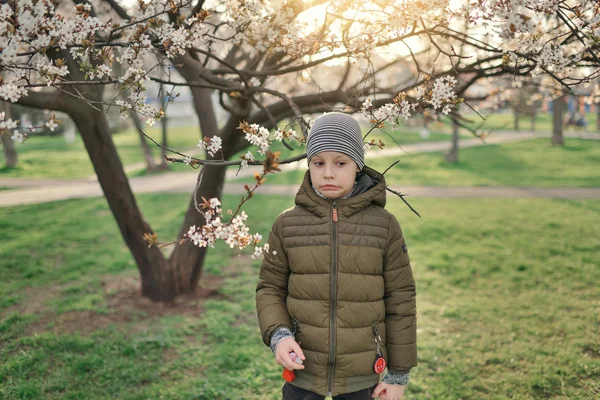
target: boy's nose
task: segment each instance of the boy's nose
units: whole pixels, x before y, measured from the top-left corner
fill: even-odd
[[[333,178],[334,176],[333,172],[331,168],[327,167],[325,170],[324,177],[327,178]]]

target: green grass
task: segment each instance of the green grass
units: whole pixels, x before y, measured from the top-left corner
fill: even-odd
[[[19,159],[17,168],[5,168],[4,163],[4,154],[0,152],[0,177],[31,178],[63,178],[67,179],[80,178],[86,178],[94,175],[94,170],[81,137],[77,135],[73,143],[67,143],[63,136],[49,137],[31,137],[27,142],[15,144]],[[123,165],[128,165],[144,161],[139,138],[136,132],[131,130],[113,135],[114,140]],[[200,133],[198,127],[174,127],[170,129],[168,137],[169,147],[178,151],[195,147],[198,142]],[[146,133],[159,142],[161,141],[161,131],[159,127],[146,129]],[[150,142],[151,149],[156,160],[160,158],[160,149]]]
[[[0,399],[277,399],[282,380],[271,353],[261,342],[255,315],[254,294],[259,262],[237,257],[237,253],[222,245],[209,252],[203,284],[217,274],[224,278],[218,295],[191,308],[193,301],[172,309],[147,304],[115,285],[137,280],[136,268],[120,237],[104,199],[88,199],[0,209],[0,276]],[[600,201],[513,199],[414,199],[410,203],[424,215],[419,220],[398,199],[389,199],[388,208],[398,216],[407,239],[417,283],[419,366],[413,369],[407,399],[583,399],[594,398],[600,390],[600,318],[597,283],[600,279]],[[164,241],[173,239],[189,199],[187,195],[139,195],[145,216]],[[266,234],[276,214],[291,205],[294,199],[258,197],[248,203],[251,230]],[[231,207],[239,198],[226,197],[226,207]]]
[[[466,115],[467,120],[466,125],[472,128],[479,128],[483,130],[514,130],[514,117],[512,113],[508,112],[503,113],[487,114],[481,115],[486,119],[484,120],[476,114],[472,113]],[[540,112],[535,116],[535,132],[552,132],[552,113]],[[587,130],[591,132],[596,131],[596,124],[597,116],[592,113],[588,113],[584,116],[587,122]],[[531,118],[525,116],[521,116],[519,125],[520,131],[531,131]],[[581,132],[581,130],[570,126],[565,128],[565,132]],[[468,112],[467,107],[464,112]]]
[[[374,158],[366,160],[368,165],[382,172],[399,159],[401,161],[386,173],[386,180],[389,184],[400,187],[414,185],[439,186],[510,186],[533,187],[600,187],[600,174],[596,166],[600,164],[600,141],[582,139],[568,138],[564,147],[552,147],[549,139],[536,139],[513,143],[488,145],[480,147],[464,148],[459,151],[459,162],[455,164],[446,162],[442,152],[420,153],[398,157]],[[279,173],[268,178],[267,184],[300,184],[306,170],[295,170],[289,172]]]

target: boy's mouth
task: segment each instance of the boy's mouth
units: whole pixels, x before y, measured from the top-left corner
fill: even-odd
[[[320,187],[320,189],[325,190],[335,190],[339,189],[339,186],[331,185],[324,185]]]

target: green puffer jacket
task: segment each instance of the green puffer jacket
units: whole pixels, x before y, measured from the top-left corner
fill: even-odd
[[[267,346],[275,329],[282,326],[292,330],[306,357],[304,370],[297,370],[293,385],[326,396],[334,396],[368,388],[379,382],[379,376],[373,369],[376,353],[375,330],[381,336],[383,343],[382,349],[388,368],[393,371],[408,371],[417,364],[416,345],[416,315],[415,284],[404,238],[396,217],[384,209],[386,198],[386,184],[383,176],[366,166],[363,171],[373,179],[374,187],[347,199],[329,200],[319,197],[311,187],[308,171],[296,197],[296,206],[282,213],[275,222],[269,237],[270,253],[266,254],[261,269],[256,294],[257,313],[263,341]]]

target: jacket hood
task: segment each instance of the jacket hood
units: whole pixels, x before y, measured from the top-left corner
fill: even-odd
[[[386,184],[384,176],[370,167],[365,166],[362,171],[357,174],[356,183],[352,196],[346,199],[335,199],[339,214],[345,217],[348,217],[372,204],[385,207],[386,201]],[[330,215],[333,199],[325,199],[316,194],[312,186],[308,169],[305,174],[304,179],[297,193],[295,200],[296,204],[304,207],[317,216],[322,217]]]

